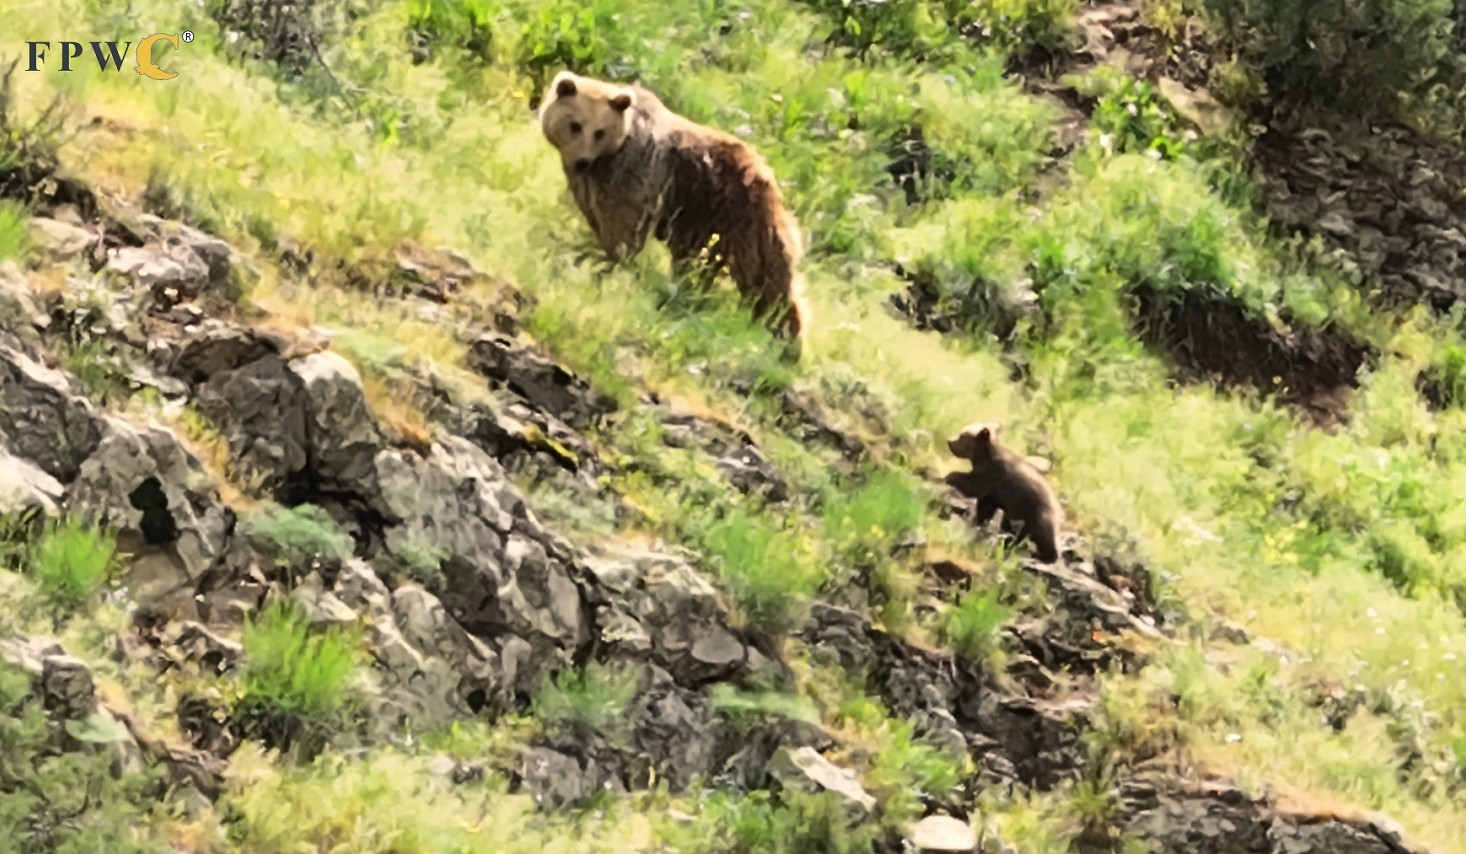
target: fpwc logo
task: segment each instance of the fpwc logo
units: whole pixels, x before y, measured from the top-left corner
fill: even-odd
[[[176,72],[166,70],[158,65],[154,53],[162,48],[157,44],[164,41],[176,52],[182,43],[192,43],[195,34],[185,30],[180,34],[158,33],[144,37],[136,45],[134,70],[141,76],[155,80],[168,80],[178,76]],[[127,55],[133,51],[133,42],[123,42],[120,50],[118,41],[90,41],[91,51],[100,70],[106,71],[110,68],[121,72]],[[83,55],[83,43],[75,41],[60,41],[61,57],[58,71],[71,73],[73,60],[79,60]],[[28,71],[39,71],[46,60],[53,42],[45,41],[28,41],[29,53]]]

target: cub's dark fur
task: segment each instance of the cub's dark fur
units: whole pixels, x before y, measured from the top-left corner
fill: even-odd
[[[985,524],[1000,509],[1003,513],[1002,528],[1015,535],[1015,545],[1025,539],[1032,540],[1039,559],[1045,563],[1055,563],[1059,556],[1056,539],[1063,520],[1062,509],[1054,493],[1042,475],[1028,462],[999,443],[997,424],[974,423],[947,440],[952,454],[971,463],[972,471],[948,473],[945,482],[964,495],[977,500],[976,523]]]

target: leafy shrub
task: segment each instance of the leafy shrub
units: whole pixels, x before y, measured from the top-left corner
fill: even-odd
[[[40,700],[31,692],[29,675],[18,669],[0,662],[0,770],[0,840],[6,840],[5,850],[72,852],[108,851],[128,854],[166,851],[160,840],[150,839],[149,825],[158,795],[157,776],[153,769],[115,776],[110,772],[111,754],[83,745],[78,751],[58,751]]]
[[[622,28],[615,4],[605,0],[589,3],[556,0],[543,6],[533,18],[524,24],[519,35],[519,55],[516,63],[527,71],[539,91],[548,81],[549,77],[559,69],[568,68],[589,76],[616,77],[611,66],[617,57],[617,44],[612,39]]]
[[[1397,104],[1399,95],[1420,95],[1441,82],[1451,55],[1452,0],[1202,0],[1203,8],[1231,49],[1262,76],[1273,93],[1333,105],[1348,105],[1350,114],[1386,112]]]
[[[1153,84],[1106,66],[1083,77],[1084,89],[1098,97],[1091,118],[1091,126],[1100,133],[1105,153],[1116,153],[1154,151],[1165,159],[1174,159],[1186,151],[1186,143],[1170,110],[1158,97]]]
[[[116,550],[115,536],[103,530],[91,528],[74,519],[47,524],[26,555],[27,570],[39,581],[42,592],[58,606],[78,607],[102,588],[110,575]]]
[[[309,504],[302,504],[294,507],[271,506],[244,520],[243,527],[246,534],[263,545],[272,554],[277,564],[285,568],[303,568],[318,560],[339,562],[351,557],[354,542],[321,507]]]
[[[457,50],[472,61],[485,62],[492,60],[493,34],[492,20],[499,7],[487,0],[412,0],[407,5],[408,23],[407,32],[414,49],[414,60],[421,61],[429,57],[435,50],[445,47]]]
[[[241,675],[241,695],[234,711],[245,733],[285,749],[297,744],[304,756],[314,755],[351,711],[355,699],[350,683],[356,665],[358,641],[353,634],[337,629],[313,631],[305,614],[293,602],[276,600],[258,618],[247,620],[242,640],[246,660]]]

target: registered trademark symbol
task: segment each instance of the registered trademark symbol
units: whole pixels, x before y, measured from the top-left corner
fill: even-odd
[[[191,43],[194,39],[194,34],[190,31],[186,30],[182,32],[182,41],[186,43]]]

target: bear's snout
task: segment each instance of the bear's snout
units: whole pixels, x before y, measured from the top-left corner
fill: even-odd
[[[590,158],[579,158],[574,161],[574,170],[579,173],[584,173],[590,170],[593,162]]]

